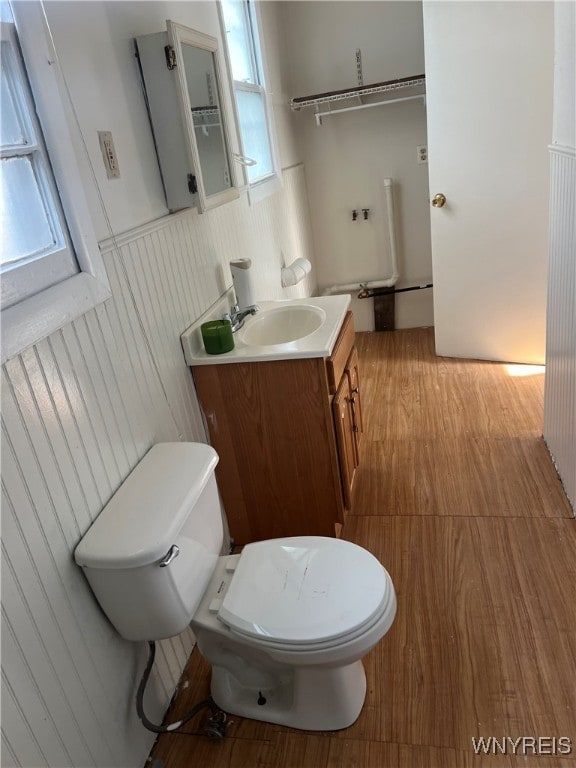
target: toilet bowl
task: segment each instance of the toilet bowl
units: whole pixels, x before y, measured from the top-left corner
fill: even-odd
[[[201,652],[212,665],[211,693],[216,703],[230,713],[309,730],[335,730],[347,727],[358,718],[365,698],[366,682],[361,658],[377,644],[392,624],[396,609],[396,598],[390,577],[375,558],[364,549],[342,540],[319,537],[294,537],[255,543],[247,546],[241,555],[222,558],[191,623]]]
[[[211,693],[217,705],[229,713],[308,730],[337,730],[353,724],[361,710],[367,690],[362,658],[388,631],[396,613],[396,598],[391,578],[375,556],[355,544],[334,538],[307,536],[276,539],[248,544],[239,555],[219,556],[223,538],[221,509],[214,473],[218,457],[211,447],[202,444],[176,443],[155,445],[113,497],[81,541],[75,553],[100,604],[121,635],[130,640],[156,640],[178,634],[189,624],[195,632],[200,652],[212,665]]]

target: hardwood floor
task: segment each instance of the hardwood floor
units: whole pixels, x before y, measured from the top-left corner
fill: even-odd
[[[391,630],[365,660],[369,691],[363,711],[353,727],[336,733],[308,733],[234,717],[226,740],[214,743],[199,734],[200,717],[187,725],[187,733],[161,735],[153,753],[168,768],[392,768],[461,768],[491,766],[506,768],[576,768],[576,524],[541,437],[543,375],[511,376],[506,366],[492,363],[435,358],[430,328],[390,333],[359,334],[365,431],[361,466],[356,477],[354,513],[345,520],[344,537],[372,551],[390,571],[398,595],[398,614]],[[573,743],[571,756],[474,755],[472,737],[569,737]],[[168,716],[171,721],[209,693],[209,667],[195,650],[184,675],[185,685]]]

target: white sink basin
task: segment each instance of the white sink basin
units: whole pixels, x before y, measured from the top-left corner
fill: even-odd
[[[326,314],[321,307],[304,304],[274,308],[261,312],[245,321],[245,326],[238,334],[240,339],[246,344],[252,346],[272,346],[296,341],[305,338],[319,329],[326,319]]]
[[[260,309],[256,315],[247,317],[243,328],[234,334],[235,347],[231,351],[218,355],[210,355],[205,351],[201,333],[201,324],[206,321],[221,319],[234,303],[233,291],[229,290],[181,335],[182,346],[187,364],[191,366],[271,361],[304,358],[327,357],[331,354],[350,303],[350,296],[346,294],[277,301],[258,301]]]

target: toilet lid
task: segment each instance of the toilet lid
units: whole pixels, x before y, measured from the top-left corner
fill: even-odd
[[[369,552],[350,542],[324,537],[291,537],[249,544],[243,550],[235,573],[218,613],[218,618],[235,631],[264,640],[298,644],[308,644],[336,639],[353,631],[374,617],[387,597],[389,587],[387,574],[380,562]]]

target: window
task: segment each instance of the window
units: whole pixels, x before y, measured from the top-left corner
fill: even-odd
[[[13,23],[1,22],[1,91],[2,119],[0,123],[0,222],[3,234],[0,261],[2,307],[7,307],[80,271],[70,242],[66,225],[27,79],[19,51]]]
[[[264,79],[263,64],[258,33],[257,15],[254,3],[249,0],[222,0],[220,5],[228,52],[228,57],[233,79],[233,87],[243,154],[248,162],[245,166],[245,174],[251,190],[260,185],[278,179],[271,129],[271,112]]]
[[[2,120],[0,126],[0,220],[2,235],[0,254],[2,320],[2,362],[11,357],[94,306],[109,296],[108,284],[99,253],[72,148],[72,140],[66,119],[60,76],[55,53],[49,46],[45,19],[41,2],[14,2],[12,11],[7,2],[0,2],[0,39]]]

